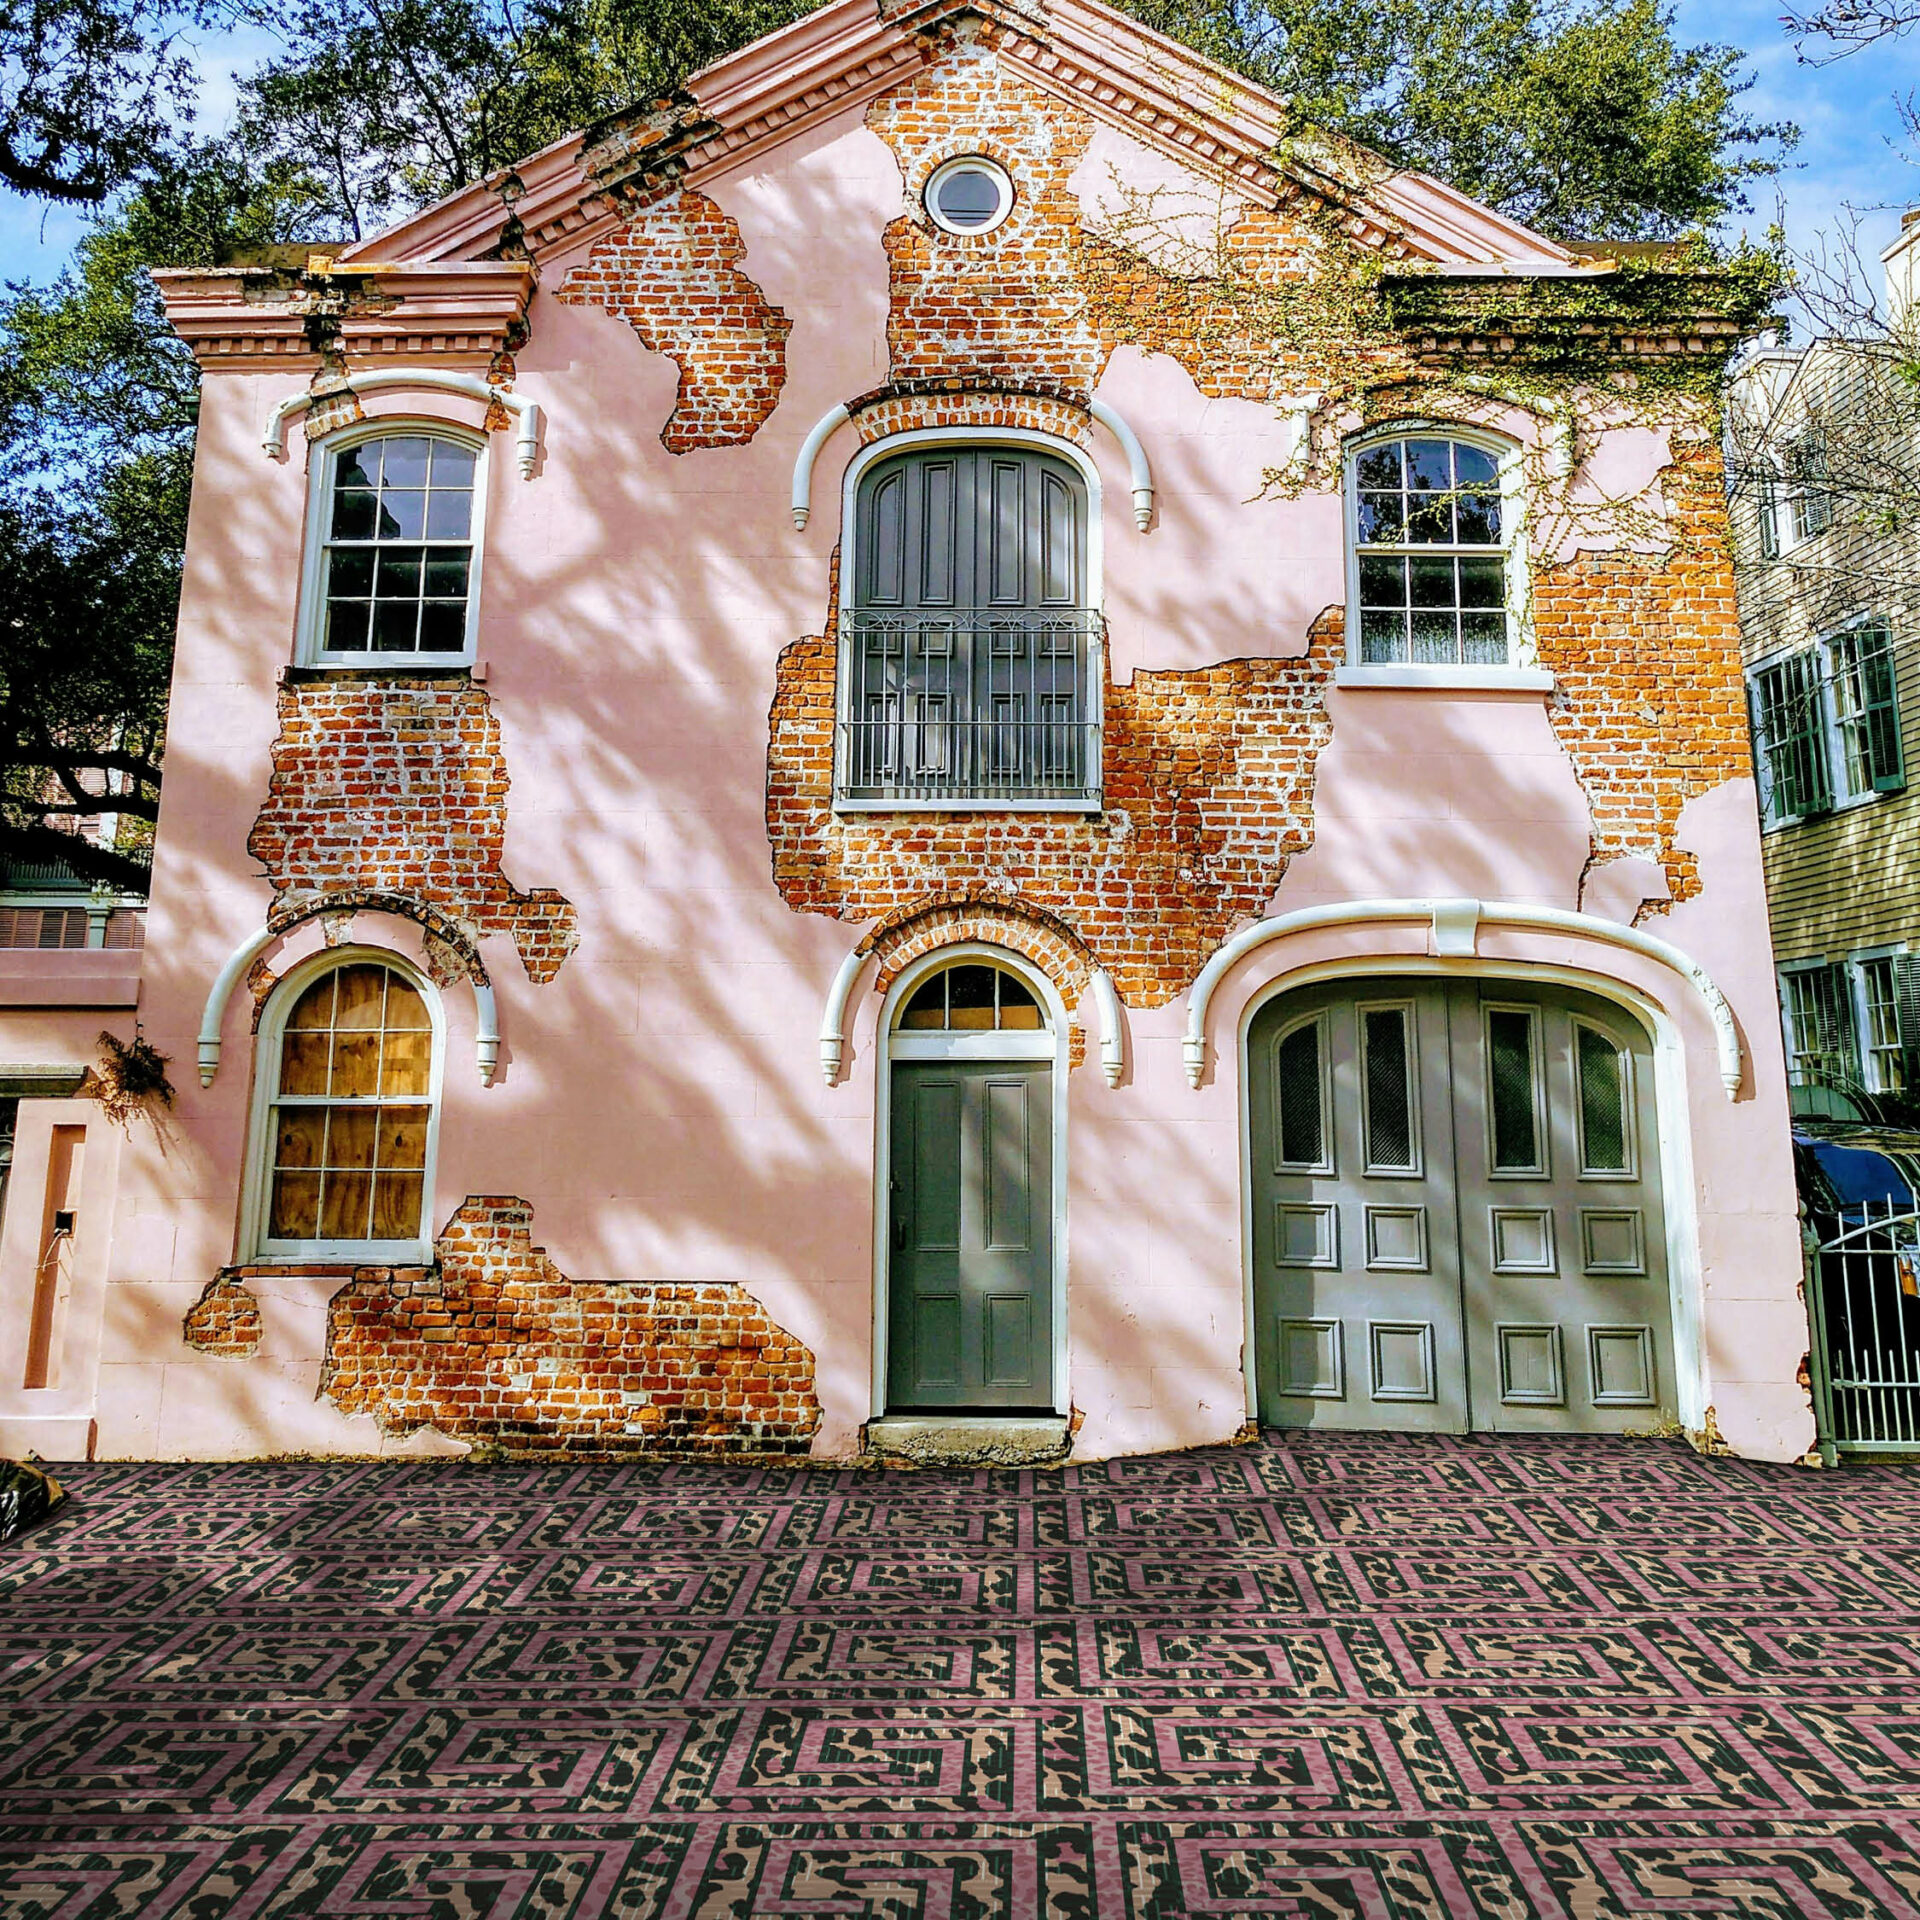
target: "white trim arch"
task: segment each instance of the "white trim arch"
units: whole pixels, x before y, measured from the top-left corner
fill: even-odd
[[[1212,998],[1227,973],[1249,953],[1276,940],[1313,929],[1378,922],[1430,921],[1436,956],[1469,959],[1477,953],[1477,931],[1483,925],[1573,935],[1643,954],[1682,976],[1702,999],[1714,1026],[1721,1079],[1729,1100],[1736,1098],[1744,1076],[1744,1055],[1735,1017],[1724,995],[1700,962],[1664,940],[1616,922],[1573,910],[1464,899],[1391,898],[1345,902],[1273,916],[1241,931],[1215,952],[1190,988],[1183,1053],[1189,1085],[1198,1088],[1207,1063],[1206,1021]]]
[[[958,942],[930,950],[902,968],[883,996],[877,1027],[873,1183],[873,1259],[874,1283],[871,1409],[875,1419],[887,1412],[890,1222],[892,1041],[898,1016],[910,996],[927,977],[948,967],[973,961],[997,966],[1018,976],[1034,993],[1045,1013],[1049,1031],[1040,1037],[1027,1032],[969,1035],[968,1039],[1008,1041],[1004,1051],[970,1050],[975,1058],[1048,1059],[1052,1067],[1052,1412],[1068,1413],[1068,1129],[1071,1038],[1069,1009],[1053,980],[1030,959],[1010,948],[983,942]],[[1030,1044],[1037,1037],[1054,1042],[1049,1056]]]
[[[209,989],[197,1038],[197,1063],[202,1088],[211,1087],[221,1064],[225,1010],[237,984],[253,963],[276,941],[294,931],[292,926],[267,926],[248,936],[231,951]],[[501,1038],[494,990],[487,981],[469,975],[476,1007],[476,1062],[483,1085],[491,1087],[496,1076]],[[367,951],[405,960],[388,947],[368,947]]]
[[[875,953],[856,946],[843,957],[829,986],[818,1037],[820,1065],[826,1086],[832,1087],[839,1081],[844,1058],[847,1015],[858,980]],[[1099,1050],[1103,1073],[1109,1087],[1117,1087],[1125,1071],[1125,1029],[1119,998],[1108,973],[1096,967],[1090,975],[1089,985],[1100,1020]],[[877,1029],[883,1041],[890,1030],[884,1022]],[[991,952],[1012,951],[996,947]]]
[[[1094,397],[1088,403],[1088,415],[1114,435],[1128,462],[1133,511],[1137,529],[1146,533],[1154,512],[1155,488],[1146,449],[1130,425],[1108,402]],[[810,429],[797,452],[791,487],[791,511],[796,531],[805,531],[810,521],[813,471],[820,452],[836,430],[852,417],[845,403],[836,403]],[[856,463],[875,447],[894,448],[917,436],[980,440],[1025,441],[1059,451],[1072,449],[1079,457],[1094,489],[1094,503],[1099,500],[1098,477],[1089,459],[1069,441],[1024,430],[971,427],[911,429],[872,443],[855,456]]]
[[[381,369],[348,374],[342,383],[319,392],[309,390],[280,401],[269,418],[262,440],[263,451],[276,460],[285,454],[287,423],[291,417],[344,392],[359,394],[397,388],[419,388],[455,394],[490,405],[496,401],[516,419],[516,458],[522,478],[532,479],[537,457],[542,415],[538,403],[514,390],[495,385],[475,375],[440,369]]]

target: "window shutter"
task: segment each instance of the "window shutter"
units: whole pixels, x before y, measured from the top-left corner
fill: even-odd
[[[1833,802],[1819,653],[1809,648],[1754,676],[1752,687],[1756,739],[1764,757],[1763,785],[1767,791],[1767,817],[1770,823],[1829,811]]]
[[[1763,476],[1760,482],[1757,500],[1761,558],[1770,560],[1779,557],[1778,505],[1775,486],[1771,476]]]
[[[1905,1081],[1908,1088],[1920,1087],[1920,953],[1901,953],[1893,957],[1898,1028],[1905,1069]]]
[[[1871,784],[1876,791],[1903,790],[1905,781],[1892,637],[1885,627],[1874,627],[1860,631],[1854,640],[1858,653]]]

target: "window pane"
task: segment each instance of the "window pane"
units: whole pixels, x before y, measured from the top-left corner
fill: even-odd
[[[283,1108],[276,1111],[274,1158],[275,1167],[286,1169],[317,1169],[323,1162],[326,1126],[326,1110],[322,1108]]]
[[[289,1029],[307,1029],[326,1028],[332,1024],[337,972],[330,971],[323,975],[300,995],[289,1015],[287,1025]]]
[[[469,558],[466,549],[450,549],[434,548],[427,552],[424,591],[430,597],[464,599],[467,589]]]
[[[1300,1166],[1318,1166],[1324,1163],[1320,1021],[1310,1021],[1286,1034],[1277,1048],[1277,1094],[1279,1154],[1282,1163]]]
[[[1398,492],[1402,485],[1401,444],[1397,441],[1366,449],[1356,459],[1356,476],[1360,488]]]
[[[344,598],[371,597],[374,561],[374,550],[365,548],[329,549],[327,590],[330,596]]]
[[[949,1024],[955,1030],[993,1029],[994,1024],[995,991],[994,984],[995,969],[981,965],[959,965],[948,970]]]
[[[327,1240],[358,1241],[369,1238],[372,1180],[370,1174],[357,1172],[339,1173],[329,1171],[323,1179],[320,1219],[320,1237]]]
[[[1405,443],[1408,487],[1412,490],[1449,492],[1454,484],[1450,461],[1451,443],[1444,440],[1410,440]]]
[[[399,602],[388,601],[376,603],[373,631],[374,650],[384,652],[415,651],[420,605],[414,600]]]
[[[1407,660],[1407,641],[1404,615],[1390,612],[1362,611],[1362,660],[1368,663],[1401,662]]]
[[[388,972],[386,979],[384,1024],[388,1030],[430,1030],[431,1020],[424,998],[411,983],[396,973]]]
[[[1403,538],[1407,544],[1452,544],[1454,537],[1451,497],[1442,495],[1423,499],[1419,496],[1409,496],[1409,512]]]
[[[391,1097],[426,1093],[429,1089],[431,1056],[431,1034],[426,1032],[388,1032],[384,1039],[384,1061],[380,1089],[382,1095]]]
[[[1416,608],[1452,608],[1457,604],[1454,562],[1451,558],[1433,556],[1413,558],[1408,564],[1410,571],[1411,604]]]
[[[998,975],[1001,1030],[1040,1030],[1043,1024],[1040,1009],[1029,989],[1015,976],[1001,969]]]
[[[362,1169],[372,1167],[379,1112],[378,1108],[337,1107],[330,1109],[327,1136],[327,1166],[332,1169]]]
[[[437,486],[429,496],[426,529],[428,539],[465,540],[469,534],[471,517],[471,497],[468,493],[443,489]]]
[[[1367,1009],[1364,1020],[1366,1154],[1369,1168],[1410,1169],[1414,1164],[1407,1016],[1403,1009]]]
[[[421,491],[384,489],[381,494],[378,526],[381,539],[421,540],[425,532],[425,494]]]
[[[1596,1172],[1619,1172],[1627,1169],[1627,1126],[1625,1086],[1626,1054],[1596,1029],[1576,1025],[1582,1113],[1582,1150],[1584,1170]]]
[[[318,1237],[320,1175],[313,1173],[277,1173],[274,1177],[268,1229],[269,1237],[276,1239],[310,1240]]]
[[[378,455],[379,443],[375,441],[346,450],[339,455],[335,469],[335,484],[338,489],[375,488],[378,482]]]
[[[376,497],[372,492],[349,488],[336,492],[331,532],[333,538],[354,540],[369,539],[374,536],[376,520]]]
[[[377,1240],[402,1240],[419,1238],[422,1228],[423,1177],[419,1174],[383,1171],[375,1176],[371,1236]]]
[[[1477,495],[1461,495],[1455,500],[1456,538],[1459,544],[1499,544],[1501,523],[1500,506],[1497,496]]]
[[[944,1029],[946,1022],[946,993],[948,974],[936,973],[915,990],[902,1013],[899,1024],[902,1029]]]
[[[1359,560],[1359,579],[1362,604],[1373,607],[1401,607],[1406,604],[1407,584],[1407,563],[1399,558],[1364,554]]]
[[[388,491],[398,488],[423,488],[427,482],[432,442],[425,437],[400,436],[387,438],[378,443],[382,454],[382,485]]]
[[[1361,543],[1393,544],[1401,538],[1404,525],[1403,497],[1398,494],[1363,492],[1359,497],[1358,520],[1358,538]]]
[[[1467,443],[1453,442],[1456,484],[1463,490],[1472,487],[1494,487],[1497,483],[1498,463],[1491,453]]]
[[[288,1095],[325,1095],[329,1090],[330,1036],[324,1032],[290,1032],[284,1039],[279,1091]]]
[[[1421,664],[1455,664],[1459,658],[1456,620],[1452,613],[1424,613],[1416,612],[1411,619],[1412,639],[1411,660]]]
[[[379,549],[378,579],[377,594],[382,599],[413,599],[419,597],[424,553],[416,547]]]
[[[1502,561],[1496,558],[1462,558],[1458,563],[1460,590],[1460,603],[1463,607],[1498,608],[1503,606],[1505,597],[1504,568]]]
[[[378,1164],[384,1170],[422,1168],[424,1164],[430,1109],[424,1106],[381,1109],[379,1118]]]
[[[1528,1013],[1513,1010],[1489,1009],[1486,1016],[1488,1048],[1488,1089],[1492,1126],[1493,1159],[1496,1170],[1532,1171],[1539,1167],[1534,1096],[1535,1082],[1533,1044],[1534,1022]]]
[[[333,1096],[348,1099],[373,1097],[377,1095],[381,1052],[381,1037],[376,1033],[337,1033],[334,1040],[333,1075],[329,1091]]]
[[[465,648],[467,614],[464,602],[453,601],[439,602],[428,601],[421,608],[419,632],[419,650],[423,653],[459,653]]]
[[[444,489],[472,489],[477,455],[472,448],[447,440],[437,440],[432,443],[431,484],[436,491]]]
[[[338,997],[333,1023],[339,1029],[372,1029],[381,1026],[385,990],[388,974],[386,968],[373,964],[353,964],[339,969],[334,977],[338,984]]]
[[[1507,658],[1507,640],[1504,615],[1496,613],[1466,613],[1461,616],[1462,636],[1462,658],[1468,664],[1504,664]]]
[[[362,652],[368,650],[370,607],[367,601],[333,601],[328,606],[325,649],[330,652]]]

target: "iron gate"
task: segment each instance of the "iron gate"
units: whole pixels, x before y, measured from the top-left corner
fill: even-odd
[[[1808,1303],[1812,1342],[1809,1362],[1820,1449],[1830,1463],[1841,1453],[1920,1452],[1920,1215],[1909,1201],[1865,1201],[1815,1215],[1808,1236]]]

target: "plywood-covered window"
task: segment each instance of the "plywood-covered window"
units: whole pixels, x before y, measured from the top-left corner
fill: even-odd
[[[435,1026],[424,988],[398,966],[360,957],[329,967],[300,987],[275,1027],[262,1181],[264,1252],[410,1251],[423,1240],[435,1107]]]

